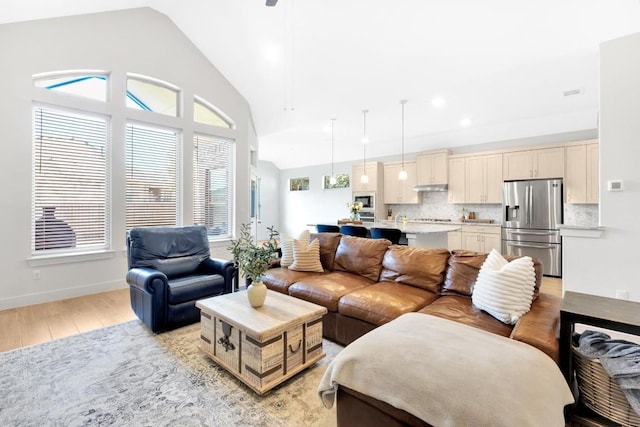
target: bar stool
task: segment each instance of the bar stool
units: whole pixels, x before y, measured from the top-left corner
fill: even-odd
[[[367,237],[368,233],[368,232],[367,228],[363,226],[347,225],[344,225],[340,226],[340,232],[344,235],[348,235],[360,237]]]
[[[316,228],[316,229],[318,233],[330,232],[339,233],[340,231],[340,227],[336,225],[318,224],[317,223]]]
[[[399,229],[393,228],[378,228],[374,227],[370,229],[371,238],[376,239],[384,238],[390,240],[394,244],[399,244],[403,232]]]

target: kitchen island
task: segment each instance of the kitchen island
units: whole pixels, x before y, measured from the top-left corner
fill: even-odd
[[[369,228],[375,227],[384,228],[396,228],[401,230],[406,236],[409,246],[429,248],[448,248],[448,232],[460,230],[461,224],[441,223],[436,223],[414,222],[408,221],[406,224],[401,221],[396,222],[391,220],[387,220],[363,225]]]

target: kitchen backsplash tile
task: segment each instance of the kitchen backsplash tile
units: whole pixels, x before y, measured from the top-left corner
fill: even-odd
[[[410,219],[419,218],[429,218],[459,220],[462,214],[462,207],[467,212],[472,211],[476,213],[476,218],[481,219],[492,219],[498,223],[502,222],[501,210],[502,206],[498,204],[481,204],[477,205],[469,204],[452,204],[448,203],[448,196],[447,192],[430,192],[423,194],[423,203],[416,205],[391,205],[394,218],[396,214],[405,215]]]
[[[599,205],[587,204],[564,204],[564,224],[574,226],[595,227],[599,226]]]
[[[421,218],[429,218],[458,220],[461,216],[463,206],[466,212],[472,211],[476,213],[476,218],[487,219],[492,219],[497,223],[502,223],[502,205],[498,204],[481,204],[477,205],[469,204],[452,204],[448,203],[448,196],[447,192],[432,192],[423,194],[423,203],[415,205],[390,205],[394,218],[396,214],[405,215],[410,219]],[[590,227],[591,226],[597,226],[599,222],[598,205],[588,205],[564,204],[564,224]]]

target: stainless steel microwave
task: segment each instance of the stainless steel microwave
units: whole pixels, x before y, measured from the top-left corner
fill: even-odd
[[[353,198],[354,202],[362,203],[363,210],[373,210],[375,207],[375,195],[372,193],[354,193]]]

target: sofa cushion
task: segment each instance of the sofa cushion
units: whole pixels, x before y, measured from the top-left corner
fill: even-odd
[[[274,268],[271,268],[263,275],[261,280],[269,289],[283,293],[288,294],[288,290],[291,285],[292,284],[301,280],[309,276],[318,275],[323,273],[309,272],[303,272],[291,270],[286,267],[278,267]]]
[[[556,334],[559,328],[560,318],[559,314],[562,301],[562,297],[544,293],[540,293],[539,296],[531,306],[531,310],[522,316],[513,328],[510,338],[529,344],[543,351],[558,363],[559,361],[559,341]]]
[[[501,322],[473,305],[468,297],[451,295],[449,296],[442,296],[432,303],[419,310],[418,312],[436,316],[468,325],[496,334],[506,337],[510,336],[513,326]]]
[[[167,292],[167,300],[169,305],[175,305],[186,302],[195,302],[196,300],[223,293],[225,288],[224,278],[220,275],[216,274],[210,275],[199,275],[177,278],[169,281]]]
[[[335,271],[328,273],[308,276],[293,284],[289,288],[289,295],[324,306],[330,311],[337,312],[339,299],[349,293],[361,288],[375,284],[375,282],[365,277],[345,272]]]
[[[448,268],[446,272],[446,277],[441,291],[441,295],[460,295],[471,296],[480,269],[488,254],[473,251],[463,250],[453,250],[451,256],[448,261]],[[536,278],[536,282],[534,292],[534,299],[538,296],[542,278],[542,265],[539,259],[532,257]],[[509,261],[519,258],[514,256],[506,255],[505,259]]]
[[[169,278],[178,277],[193,274],[198,268],[201,262],[200,257],[194,255],[192,256],[188,256],[173,258],[150,260],[148,261],[149,267],[153,268],[165,274]]]
[[[445,280],[441,292],[442,295],[447,295],[456,294],[470,297],[480,269],[488,254],[464,250],[454,250],[448,261],[448,267]]]
[[[356,274],[377,282],[379,279],[382,266],[382,260],[391,242],[385,239],[373,239],[343,235],[336,251],[334,266],[335,270],[348,272]]]
[[[338,310],[340,314],[359,319],[378,326],[388,322],[405,313],[415,311],[434,301],[439,297],[436,293],[417,287],[388,282],[379,282],[379,283],[351,292],[343,296],[339,301]]]
[[[533,296],[535,281],[535,272],[532,259],[526,256],[507,262],[495,249],[490,252],[481,268],[473,291],[472,300],[474,305],[486,311],[493,316],[504,323],[515,324],[518,319],[530,309]]]
[[[280,265],[283,267],[288,267],[293,263],[294,259],[294,240],[299,240],[309,244],[310,240],[310,232],[307,230],[303,230],[299,235],[297,239],[295,239],[291,236],[282,234],[280,237],[280,248],[282,253],[280,260]]]
[[[294,261],[288,268],[295,271],[316,272],[324,272],[320,259],[320,249],[318,240],[315,239],[308,243],[298,240],[294,240]]]
[[[311,233],[311,239],[318,239],[320,246],[320,260],[324,269],[327,270],[333,270],[336,252],[336,250],[343,234],[337,233],[323,232],[325,233]]]
[[[449,251],[445,249],[432,249],[393,245],[386,252],[383,259],[380,281],[387,281],[400,283],[424,289],[437,293],[439,292],[445,275],[445,271],[447,267],[447,261],[450,255]]]
[[[170,277],[185,275],[193,272],[199,264],[210,256],[206,226],[187,226],[183,227],[145,227],[133,228],[128,232],[129,240],[129,268],[146,267],[158,270]]]

